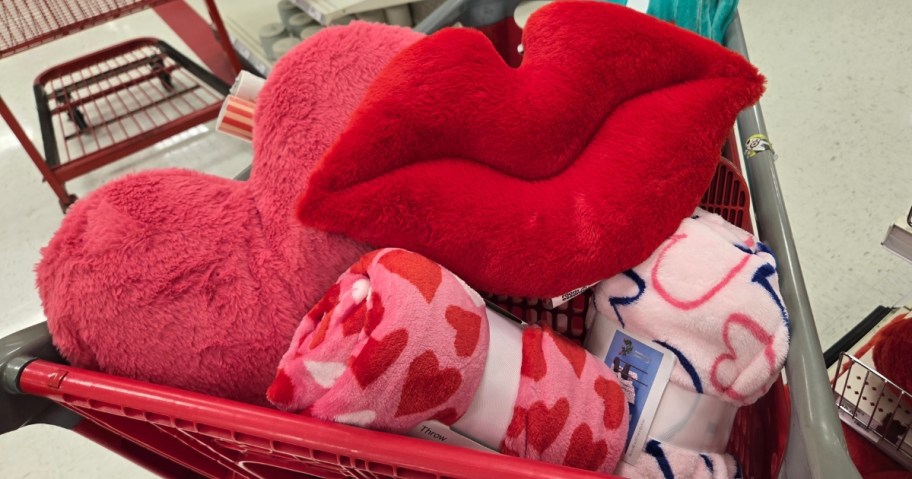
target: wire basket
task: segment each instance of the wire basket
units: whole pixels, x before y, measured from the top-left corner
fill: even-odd
[[[4,0],[0,4],[0,20],[4,28],[0,29],[0,59],[16,53],[90,27],[151,7],[168,2],[168,0]]]
[[[831,385],[840,418],[845,423],[907,469],[912,469],[912,436],[909,431],[912,420],[912,395],[869,366],[850,354],[842,353],[837,364],[837,376]]]
[[[51,346],[46,324],[40,324],[9,338],[0,338],[0,381],[14,392],[24,392],[33,396],[13,396],[25,402],[45,397],[85,418],[73,430],[160,474],[171,477],[224,477],[254,479],[293,478],[449,479],[459,478],[538,479],[544,478],[593,479],[607,477],[602,474],[503,455],[485,453],[424,440],[372,431],[129,379],[84,370],[28,356],[35,350]],[[738,458],[744,478],[777,478],[786,447],[790,409],[788,394],[781,380],[776,382],[767,394],[750,406],[741,408],[735,418],[727,450]],[[541,315],[543,301],[494,297],[510,314],[551,324],[556,329],[569,328],[569,336],[584,339],[585,325],[583,319],[590,303],[587,293]],[[739,172],[713,182],[723,191],[736,192],[747,188]],[[725,201],[746,199],[742,194],[724,194],[718,197]],[[4,367],[4,342],[14,346]],[[725,160],[716,176],[735,167]],[[5,399],[0,389],[0,408]]]
[[[501,455],[497,455],[342,425],[66,366],[57,359],[33,359],[43,347],[52,347],[45,323],[0,340],[0,376],[11,393],[26,392],[11,398],[31,404],[51,398],[53,407],[74,410],[86,418],[74,430],[107,445],[137,462],[173,477],[242,477],[255,479],[295,477],[396,479],[509,478],[597,478],[605,475]],[[814,469],[790,477],[830,478],[840,474],[810,474],[819,471],[851,472],[851,462],[838,444],[823,443],[827,426],[838,422],[825,395],[808,395],[818,384],[823,392],[827,388],[812,316],[795,306],[793,340],[789,365],[799,364],[811,371],[789,367],[792,386],[788,392],[780,379],[757,403],[740,409],[734,423],[728,450],[741,461],[743,477],[762,479],[780,477],[780,465],[799,471],[805,463],[814,465]],[[784,210],[769,207],[782,205],[768,152],[762,152],[747,166],[754,198],[767,209],[758,208],[757,221],[776,251],[783,252],[781,282],[789,308],[807,301],[803,283],[793,284],[793,270],[799,272]],[[743,200],[746,212],[746,186],[740,174],[713,184],[702,205],[742,227],[750,226],[750,215],[731,216],[733,209],[717,209]],[[739,137],[766,132],[757,106],[738,119]],[[527,321],[525,310],[535,309],[540,322],[550,317],[539,315],[542,301],[499,297],[499,301],[509,312],[516,308]],[[744,44],[738,18],[728,32]],[[738,159],[738,142],[733,138],[725,156]],[[805,420],[808,403],[817,406],[813,423]],[[568,313],[566,322],[572,337],[575,322]],[[13,346],[4,365],[4,342]],[[560,326],[563,319],[552,310],[550,318]],[[572,301],[565,310],[580,313]],[[466,4],[459,1],[445,4],[455,8]],[[789,408],[789,395],[799,407]],[[789,420],[803,427],[789,428]],[[792,457],[792,449],[800,451],[800,457]],[[21,419],[13,428],[29,423]],[[723,169],[738,167],[726,162]],[[732,180],[740,183],[740,188],[729,184]],[[576,300],[588,305],[588,297]],[[791,461],[783,460],[788,449]],[[706,204],[718,198],[721,204]],[[746,55],[745,47],[734,47]],[[0,389],[0,406],[5,397]]]
[[[196,123],[210,119],[217,113],[223,99],[225,84],[162,41],[150,38],[142,38],[123,43],[47,70],[37,78],[34,87],[43,137],[46,163],[53,168],[61,167],[56,174],[64,181],[163,139]]]

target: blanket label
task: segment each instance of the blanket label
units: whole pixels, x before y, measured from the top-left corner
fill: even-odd
[[[513,416],[514,405],[518,394],[522,361],[522,326],[508,319],[490,307],[487,310],[487,322],[489,330],[489,348],[482,377],[471,403],[461,418],[450,426],[436,421],[426,421],[419,424],[408,433],[410,436],[484,451],[496,453],[505,435]]]
[[[685,389],[670,382],[662,397],[655,419],[649,432],[648,436],[663,443],[670,444],[686,449],[720,454],[724,453],[729,440],[734,418],[739,408],[735,405],[713,396]]]
[[[427,421],[420,423],[407,433],[409,436],[421,439],[429,440],[448,444],[487,452],[498,453],[492,449],[488,448],[454,431],[449,427],[444,424],[437,421]]]
[[[638,337],[619,328],[616,323],[597,313],[585,345],[586,349],[599,358],[603,358],[605,362],[617,376],[627,399],[630,412],[630,424],[624,458],[625,462],[634,464],[645,446],[660,402],[669,382],[671,373],[677,358],[667,349],[647,339]]]
[[[489,331],[489,347],[481,380],[469,407],[463,416],[451,426],[451,429],[489,448],[499,448],[512,419],[520,382],[522,359],[522,327],[488,307],[487,312],[487,320]]]
[[[586,286],[575,289],[562,295],[544,300],[544,306],[549,309],[553,309],[561,305],[582,294],[596,284],[597,282]]]
[[[246,71],[241,71],[236,78],[234,83],[228,93],[247,101],[255,102],[265,83],[265,79],[261,77]]]

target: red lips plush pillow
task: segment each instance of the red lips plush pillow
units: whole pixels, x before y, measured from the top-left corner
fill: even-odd
[[[394,246],[416,251],[446,266],[473,286],[494,293],[531,297],[550,297],[610,276],[641,263],[695,209],[715,170],[722,144],[738,111],[755,102],[763,91],[763,77],[743,58],[696,35],[624,7],[598,2],[557,2],[534,13],[524,32],[525,57],[519,69],[507,66],[484,35],[468,29],[447,29],[420,41],[400,53],[377,77],[342,135],[318,165],[298,206],[298,216],[304,223],[378,246]]]

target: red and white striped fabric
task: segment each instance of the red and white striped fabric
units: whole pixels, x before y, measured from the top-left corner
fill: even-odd
[[[255,103],[243,99],[232,95],[226,97],[216,123],[216,130],[226,134],[240,138],[248,141],[252,141],[253,129],[253,118]]]

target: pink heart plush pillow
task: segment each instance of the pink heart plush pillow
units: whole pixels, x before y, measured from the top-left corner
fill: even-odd
[[[144,172],[111,182],[75,204],[46,248],[37,269],[38,287],[55,345],[72,365],[243,401],[265,404],[265,393],[277,364],[299,321],[343,271],[369,249],[364,245],[337,235],[301,226],[293,217],[293,199],[304,189],[312,167],[340,133],[372,80],[392,56],[422,36],[409,29],[357,22],[348,26],[323,30],[280,60],[257,99],[254,130],[254,163],[248,183],[177,169]]]

